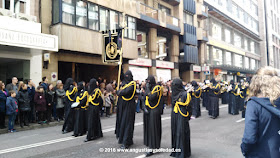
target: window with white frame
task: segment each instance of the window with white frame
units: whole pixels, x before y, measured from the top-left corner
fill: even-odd
[[[250,64],[249,59],[250,58],[246,57],[245,58],[244,64],[246,69],[249,69],[250,68]]]
[[[75,25],[75,4],[74,0],[62,0],[62,20],[63,22],[68,24]]]
[[[87,3],[81,0],[77,0],[76,3],[76,25],[79,26],[83,27],[87,27]]]
[[[222,25],[220,23],[216,22],[213,21],[212,26],[212,37],[217,39],[222,40]]]
[[[255,42],[254,41],[250,41],[250,50],[252,53],[256,53],[255,50]]]
[[[244,39],[244,48],[245,50],[249,50],[248,47],[248,40],[245,36]]]
[[[235,58],[235,64],[233,64],[237,67],[238,67],[242,68],[243,66],[243,62],[242,55],[235,54],[234,56]]]
[[[227,29],[226,27],[225,32],[225,42],[229,43],[230,45],[231,41],[231,33],[230,29]]]
[[[89,29],[95,30],[99,30],[99,15],[98,6],[94,4],[90,3],[88,5],[88,17],[89,25]]]
[[[184,14],[184,23],[186,23],[190,25],[193,25],[193,15],[188,13],[189,12],[184,12],[183,16]]]
[[[226,52],[225,56],[226,60],[226,65],[232,65],[232,53],[230,52]]]
[[[234,45],[241,48],[241,42],[242,44],[241,40],[241,36],[239,34],[235,33],[234,34]]]
[[[251,59],[251,69],[255,70],[256,68],[256,60],[255,59]]]
[[[127,19],[127,26],[128,28],[125,34],[125,38],[126,37],[130,39],[136,39],[136,19],[132,17],[128,16],[126,17]]]
[[[212,57],[213,61],[213,64],[216,65],[222,65],[223,63],[223,59],[222,50],[217,48],[213,48],[213,59]]]

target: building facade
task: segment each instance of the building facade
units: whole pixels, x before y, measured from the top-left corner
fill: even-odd
[[[11,82],[12,77],[16,77],[20,80],[32,79],[37,85],[42,79],[42,59],[43,61],[42,55],[44,51],[56,52],[58,49],[58,43],[57,36],[43,34],[41,28],[41,20],[39,14],[39,1],[35,0],[1,0],[0,3],[0,71],[0,80],[7,84]]]
[[[265,14],[264,13],[265,23],[264,30],[265,30],[264,34],[266,35],[266,43],[267,49],[264,51],[266,52],[268,57],[267,64],[267,65],[280,69],[280,61],[279,63],[280,57],[280,21],[279,23],[280,13],[279,11],[280,7],[280,2],[277,0],[265,0],[267,1],[263,1],[261,5],[263,5]]]
[[[71,77],[78,81],[88,81],[93,77],[97,78],[99,77],[107,79],[107,81],[117,80],[118,64],[108,64],[103,62],[102,57],[104,47],[102,31],[111,30],[117,30],[125,21],[127,28],[124,33],[123,48],[123,66],[124,70],[133,70],[134,79],[142,81],[147,78],[149,74],[157,76],[157,80],[169,81],[172,77],[179,77],[179,37],[181,33],[182,23],[179,18],[180,14],[179,10],[183,7],[183,2],[179,0],[113,0],[52,0],[48,1],[41,1],[41,5],[42,27],[42,31],[47,34],[58,36],[58,41],[59,45],[58,52],[50,53],[50,62],[47,68],[42,71],[44,76],[51,78],[53,74],[58,74],[58,79],[65,81],[66,78]]]
[[[205,64],[210,66],[210,75],[207,77],[210,78],[218,74],[222,75],[222,79],[228,81],[233,79],[237,81],[243,78],[250,78],[255,71],[260,67],[262,58],[264,51],[264,45],[262,40],[264,35],[261,30],[263,21],[262,11],[259,7],[259,1],[255,0],[204,0],[204,4],[208,7],[208,16],[206,24],[208,27],[209,39],[205,53]]]

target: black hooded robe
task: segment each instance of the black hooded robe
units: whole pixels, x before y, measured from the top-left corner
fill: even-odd
[[[103,99],[99,96],[98,92],[100,91],[97,87],[95,79],[92,79],[91,78],[89,87],[90,99],[95,96],[94,95],[96,92],[96,97],[94,100],[89,100],[88,115],[88,126],[87,141],[93,140],[98,138],[103,137],[100,118],[100,111],[103,105]]]
[[[229,102],[228,113],[234,115],[238,114],[239,113],[237,107],[238,102],[237,101],[237,96],[235,95],[237,92],[237,90],[236,85],[232,84],[232,90],[229,91]]]
[[[83,97],[85,93],[87,93],[89,93],[83,89],[83,84],[84,83],[80,82],[78,84],[78,91],[75,98],[77,99],[77,97],[81,98],[81,100],[79,100],[80,103],[78,107],[74,108],[75,112],[75,117],[74,132],[73,136],[81,136],[85,134],[86,132],[86,114],[85,109],[87,102],[87,95],[84,97]]]
[[[225,92],[221,94],[222,102],[222,104],[228,104],[229,102],[229,94],[226,90]]]
[[[242,118],[245,118],[245,109],[246,111],[245,104],[245,100],[247,96],[247,91],[248,87],[244,87],[246,88],[241,88],[240,100],[239,105],[239,109],[242,113]]]
[[[171,122],[172,142],[172,148],[175,149],[181,149],[181,152],[174,152],[169,156],[180,158],[186,158],[191,156],[190,135],[190,129],[189,122],[191,114],[192,108],[190,103],[188,106],[180,106],[180,109],[183,114],[187,114],[188,111],[189,113],[188,117],[182,116],[179,112],[177,113],[174,112],[174,108],[177,101],[185,102],[187,99],[187,94],[188,94],[184,89],[182,84],[182,80],[177,78],[173,80],[172,85],[172,105]]]
[[[210,106],[209,110],[209,114],[211,117],[216,118],[219,116],[219,95],[220,87],[216,81],[212,80],[211,79],[211,83],[212,83],[214,88],[210,89],[209,92]]]
[[[209,88],[207,88],[203,90],[202,97],[203,101],[202,99],[202,106],[206,108],[208,111],[209,109]]]
[[[197,118],[197,117],[201,116],[200,100],[199,94],[200,96],[201,94],[201,89],[199,90],[198,91],[199,87],[196,82],[193,81],[192,85],[194,88],[194,92],[192,94],[192,115]],[[199,97],[198,99],[195,97]]]
[[[74,117],[74,109],[71,108],[71,106],[75,101],[76,89],[73,85],[73,81],[74,82],[72,78],[68,78],[65,83],[64,88],[65,92],[72,93],[71,95],[65,97],[65,120],[62,128],[62,132],[69,132],[73,131],[75,118]]]
[[[115,132],[117,140],[118,138],[118,143],[123,145],[126,147],[132,146],[133,142],[133,135],[134,131],[135,115],[136,107],[134,95],[135,95],[136,87],[133,86],[135,85],[130,85],[130,86],[124,89],[120,89],[117,93],[118,97],[117,110],[116,123],[116,127]],[[130,70],[129,70],[124,74],[124,78],[122,82],[122,87],[128,84],[132,81],[133,81],[134,83],[132,74]],[[129,100],[125,100],[124,98],[131,99]]]
[[[147,80],[148,80],[151,85],[149,85],[151,86],[146,88],[147,95],[149,99],[148,98],[149,105],[153,108],[152,110],[149,106],[145,105],[145,107],[148,113],[144,112],[143,116],[144,124],[144,145],[145,145],[151,149],[159,149],[161,144],[162,129],[161,116],[163,108],[162,99],[162,90],[160,86],[155,86],[155,80],[153,76],[149,76]],[[156,92],[152,94],[149,89],[159,92]]]

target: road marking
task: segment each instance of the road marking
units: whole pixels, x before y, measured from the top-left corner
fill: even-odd
[[[241,119],[236,121],[237,123],[241,122],[245,120],[245,118],[243,118]]]
[[[141,155],[137,157],[134,158],[143,158],[147,156],[145,155]]]
[[[219,109],[225,108],[229,106],[227,105],[221,105],[223,106],[219,106]],[[201,111],[201,112],[205,112],[209,110],[204,110],[206,109],[202,110]]]
[[[7,149],[0,150],[0,155],[3,154],[7,153],[14,152],[27,149],[38,147],[46,145],[54,144],[56,143],[72,140],[81,138],[85,138],[83,137],[76,137],[70,136],[72,137],[67,137],[59,139],[52,140],[38,143],[36,143],[28,145],[21,146]],[[107,129],[101,131],[104,133],[115,131],[115,128],[111,128]],[[134,126],[139,126],[143,125],[143,122],[138,122],[137,124],[136,122]],[[163,116],[162,121],[167,120],[172,118],[170,117],[164,117]]]

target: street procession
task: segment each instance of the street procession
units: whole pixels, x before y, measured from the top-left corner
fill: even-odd
[[[0,5],[0,140],[0,158],[75,158],[79,157],[116,158],[172,157],[181,158],[280,158],[280,38],[279,9],[280,5],[279,0],[115,0],[1,0]]]

